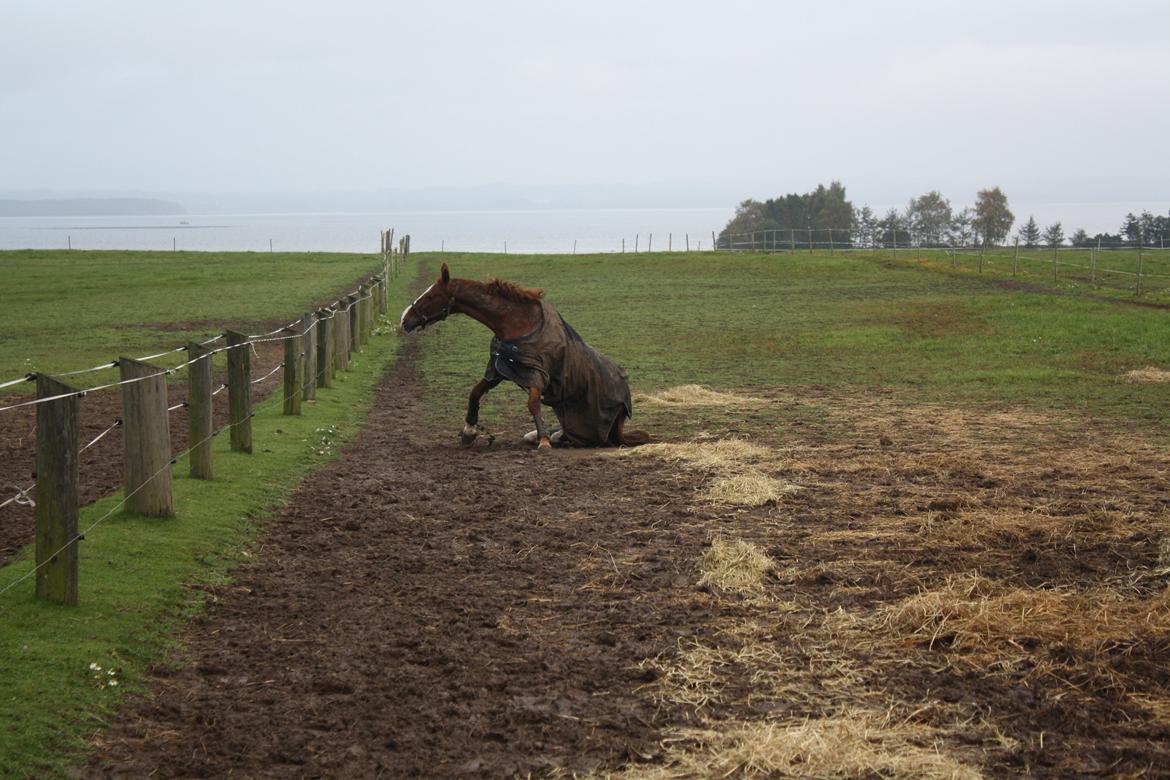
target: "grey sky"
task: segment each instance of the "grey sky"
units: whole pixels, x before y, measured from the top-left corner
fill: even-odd
[[[769,196],[840,178],[856,201],[899,202],[934,186],[958,201],[969,201],[975,187],[1001,184],[1015,199],[1059,201],[1168,199],[1170,158],[1164,151],[1170,123],[1170,2],[1154,2],[741,2],[321,2],[61,2],[6,0],[0,8],[0,188],[252,192],[509,183],[567,185],[597,182],[744,182],[745,195]]]

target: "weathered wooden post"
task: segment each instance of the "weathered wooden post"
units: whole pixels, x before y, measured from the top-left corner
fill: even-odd
[[[335,343],[334,354],[335,376],[338,371],[348,370],[350,353],[349,340],[349,332],[350,326],[349,313],[346,308],[347,298],[342,297],[337,303],[334,315],[334,325]]]
[[[187,346],[188,364],[187,402],[189,461],[189,474],[193,479],[213,479],[213,417],[212,394],[213,372],[211,348],[190,341]]]
[[[1014,242],[1013,275],[1017,275],[1018,271],[1019,249],[1019,237],[1017,236]]]
[[[712,240],[712,251],[718,251],[718,245],[716,239],[716,235],[714,231],[711,232]]]
[[[347,338],[347,346],[351,356],[356,352],[360,352],[359,335],[359,296],[355,294],[347,296],[347,300],[349,327]]]
[[[303,361],[303,386],[302,397],[304,401],[314,400],[317,381],[317,345],[318,329],[315,324],[314,315],[306,312],[302,317],[300,325],[304,340],[303,347],[304,354]]]
[[[80,395],[72,395],[37,405],[36,422],[35,555],[36,567],[35,594],[38,599],[72,605],[78,604],[78,553],[77,544],[79,513],[79,421]],[[37,398],[44,398],[78,392],[75,388],[49,376],[37,374]]]
[[[363,349],[368,342],[371,328],[371,320],[370,313],[372,309],[372,287],[368,285],[364,284],[359,288],[359,331],[360,333],[359,344]]]
[[[404,261],[409,256],[411,249],[411,237],[408,233],[405,237],[405,242],[403,256]]]
[[[295,328],[285,328],[280,332],[285,336],[284,345],[283,388],[283,415],[301,415],[301,401],[303,389],[302,358],[304,337]]]
[[[246,335],[229,329],[225,334],[227,346],[227,360],[229,404],[230,450],[248,453],[252,452],[251,407],[251,372],[249,339]]]
[[[690,253],[689,237],[689,233],[685,233],[685,248],[686,252]]]
[[[790,251],[795,252],[796,247],[795,246],[795,230],[793,227],[790,231]]]
[[[317,383],[324,388],[331,388],[334,382],[336,337],[334,331],[335,325],[332,311],[326,308],[317,310]]]
[[[122,381],[136,380],[122,386],[124,461],[124,486],[127,508],[134,513],[159,517],[168,517],[174,514],[170,464],[172,459],[170,446],[166,375],[163,369],[134,359],[122,357],[118,360]]]
[[[1137,273],[1136,288],[1136,294],[1141,296],[1142,288],[1142,281],[1144,261],[1144,250],[1139,250],[1139,264]]]
[[[834,252],[834,246],[832,230],[831,227],[828,231],[828,235],[830,256],[832,256]]]

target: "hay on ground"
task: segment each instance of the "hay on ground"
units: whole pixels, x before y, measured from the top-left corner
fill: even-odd
[[[775,457],[772,449],[735,438],[728,438],[703,443],[695,442],[673,443],[654,443],[635,448],[618,450],[619,454],[630,457],[650,457],[683,464],[699,469],[713,471],[736,469],[746,463],[764,463]]]
[[[883,626],[896,636],[925,642],[931,647],[944,642],[951,648],[973,651],[989,651],[1013,646],[1023,638],[1048,643],[1064,643],[1092,653],[1121,641],[1130,642],[1145,636],[1163,636],[1170,633],[1170,590],[1147,598],[1127,598],[1107,590],[1088,592],[1034,588],[1006,588],[978,575],[950,577],[943,587],[919,593],[883,610]]]
[[[755,507],[779,502],[782,498],[795,494],[800,490],[799,486],[790,484],[753,470],[743,473],[715,478],[702,494],[703,498],[713,503],[736,506]]]
[[[700,560],[701,575],[699,585],[711,585],[722,590],[744,593],[757,592],[762,588],[764,575],[774,567],[774,562],[758,545],[741,540],[732,541],[716,538]]]
[[[805,777],[830,778],[883,777],[926,779],[975,780],[981,777],[979,771],[939,751],[937,731],[923,725],[894,721],[889,714],[852,709],[831,717],[780,721],[732,721],[709,729],[685,729],[664,741],[666,752],[663,765],[630,767],[609,777],[645,780],[668,780],[699,777]]]
[[[634,400],[665,406],[754,406],[766,404],[764,399],[714,391],[700,385],[693,384],[670,388],[654,394],[638,394]]]
[[[1124,381],[1128,383],[1165,383],[1170,382],[1170,372],[1153,366],[1148,366],[1142,368],[1129,371],[1123,375]]]

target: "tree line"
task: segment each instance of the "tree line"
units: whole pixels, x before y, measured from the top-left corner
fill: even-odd
[[[865,247],[926,246],[992,246],[1007,243],[1015,219],[1005,194],[1000,187],[978,190],[974,206],[956,210],[940,192],[933,190],[910,200],[905,210],[891,208],[879,217],[867,204],[857,208],[847,197],[845,188],[838,180],[807,193],[793,193],[762,201],[747,199],[739,204],[734,215],[719,235],[720,246],[729,246],[732,235],[774,231],[791,236],[795,240],[824,243],[814,235],[828,233],[834,245]],[[1145,210],[1141,215],[1127,214],[1117,234],[1101,233],[1091,236],[1081,228],[1066,239],[1062,224],[1057,222],[1042,229],[1031,216],[1014,237],[1024,247],[1073,245],[1083,247],[1159,246],[1170,233],[1170,216],[1156,216]]]

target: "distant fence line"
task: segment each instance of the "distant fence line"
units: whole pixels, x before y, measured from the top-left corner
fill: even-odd
[[[825,249],[832,251],[839,249],[938,249],[951,250],[978,249],[980,244],[973,241],[958,242],[945,240],[916,231],[882,227],[876,234],[862,234],[853,228],[790,228],[728,233],[712,233],[712,243],[718,251],[789,251]],[[1120,249],[1165,249],[1165,236],[1160,236],[1157,244],[1127,244],[1123,246],[1103,245],[1099,239],[1095,245],[1077,246],[1061,244],[1056,248],[1109,250]],[[989,244],[987,248],[1004,248]]]
[[[382,272],[358,283],[354,291],[269,333],[248,335],[229,330],[220,335],[141,359],[123,358],[90,368],[53,375],[38,373],[0,384],[4,388],[27,381],[36,382],[36,398],[0,407],[0,414],[24,407],[36,407],[36,482],[0,503],[32,506],[35,514],[35,564],[31,570],[0,590],[1,595],[34,575],[37,599],[71,605],[79,603],[78,544],[90,531],[124,507],[137,514],[162,517],[174,515],[171,466],[187,455],[192,479],[213,479],[212,440],[226,429],[230,431],[230,450],[253,453],[251,420],[259,409],[281,401],[284,415],[301,415],[302,401],[315,399],[317,387],[331,388],[338,372],[349,370],[350,357],[367,345],[380,315],[388,310],[388,282],[398,276],[409,254],[410,236],[403,236],[395,247],[392,230],[382,231]],[[80,531],[79,455],[117,427],[123,428],[123,500],[84,530]],[[122,417],[83,446],[80,441],[80,403],[85,394],[118,386],[122,393]],[[255,343],[284,342],[284,360],[265,376],[252,379],[251,354]],[[177,455],[171,454],[169,412],[186,407],[188,422],[188,449]],[[253,409],[251,387],[283,369],[283,394]],[[61,378],[117,367],[120,381],[88,388],[78,388]],[[187,401],[173,406],[167,403],[167,375],[187,367]],[[228,424],[213,430],[212,398],[226,388],[228,395]],[[227,355],[227,382],[213,390],[212,357],[221,352]],[[146,361],[185,350],[188,360],[168,369]]]

